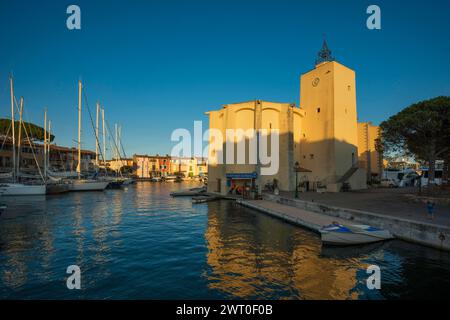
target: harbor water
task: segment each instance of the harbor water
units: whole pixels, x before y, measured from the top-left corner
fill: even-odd
[[[189,197],[170,198],[170,192],[197,186],[199,183],[163,183],[139,182],[122,190],[107,190],[103,192],[83,192],[41,197],[0,198],[8,207],[0,217],[0,299],[375,299],[448,298],[450,285],[450,254],[436,250],[396,240],[374,245],[342,248],[322,248],[319,235],[225,200],[193,205]],[[81,290],[70,290],[66,287],[67,267],[75,264],[81,268]],[[367,268],[371,265],[378,265],[381,271],[381,290],[367,288]]]

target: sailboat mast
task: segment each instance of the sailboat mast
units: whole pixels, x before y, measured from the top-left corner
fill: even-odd
[[[121,138],[122,140],[122,135],[121,124],[119,124],[119,130],[118,128],[119,132],[118,137],[119,137],[118,142],[118,151],[119,157],[121,160],[121,151],[122,143]]]
[[[81,174],[81,118],[82,98],[82,83],[83,82],[79,81],[78,88],[78,162],[76,171],[77,171],[78,177],[80,180]]]
[[[122,146],[122,127],[120,123],[119,128],[119,139],[118,152],[120,161],[120,165],[119,170],[120,175],[122,175],[121,168],[123,167],[123,163],[121,154]]]
[[[16,178],[16,158],[15,137],[15,127],[14,106],[14,85],[12,76],[10,76],[10,85],[11,105],[11,115],[12,135],[12,146],[13,164],[13,168],[12,172],[13,176],[13,181],[15,184]]]
[[[102,111],[102,122],[103,140],[103,163],[106,171],[106,138],[105,121],[105,111],[103,106]]]
[[[117,165],[118,158],[117,153],[118,153],[117,151],[118,135],[118,125],[119,124],[115,123],[115,135],[114,148],[114,152],[115,164]],[[118,175],[118,171],[116,167],[116,176]]]
[[[99,111],[100,107],[99,102],[97,102],[96,109],[96,147],[96,154],[95,163],[98,170],[99,164]]]
[[[46,182],[47,174],[47,108],[45,108],[44,115],[44,179]]]
[[[23,120],[23,111],[24,99],[22,96],[20,100],[19,119],[19,127],[18,136],[17,161],[16,176],[19,176],[20,165],[21,147],[21,143],[22,137],[21,133]]]
[[[49,120],[48,125],[48,137],[47,148],[48,146],[47,155],[47,168],[45,168],[45,175],[47,175],[47,169],[50,165],[50,151],[51,133],[51,120]]]

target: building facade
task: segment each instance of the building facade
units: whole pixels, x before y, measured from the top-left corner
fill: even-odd
[[[208,191],[225,194],[237,185],[250,186],[261,192],[267,183],[273,182],[281,191],[293,191],[301,185],[307,190],[325,189],[330,192],[338,192],[344,188],[356,190],[367,188],[367,169],[364,162],[358,161],[359,156],[358,149],[359,142],[356,103],[356,89],[355,72],[347,67],[335,61],[325,42],[314,68],[300,77],[300,107],[287,103],[277,103],[258,100],[225,105],[222,109],[208,112],[210,126],[209,157],[209,171]],[[262,129],[266,131],[257,135],[257,161],[249,161],[252,156],[249,152],[252,139],[226,135],[229,129],[238,130],[254,129],[256,133]],[[261,142],[266,142],[268,151],[273,159],[278,158],[278,171],[271,174],[264,174],[267,164],[260,160]],[[240,147],[245,145],[245,162],[231,161],[235,154],[227,159],[227,155]],[[279,138],[278,149],[272,149],[272,141],[266,135],[270,136],[276,131]],[[218,141],[217,132],[222,134],[222,140]],[[375,140],[379,137],[370,135],[369,139]],[[375,141],[369,141],[371,146]],[[229,147],[230,142],[235,146]]]
[[[38,165],[43,171],[44,163],[44,146],[41,144],[34,143],[31,148],[29,145],[24,145],[20,147],[20,153],[18,147],[16,150],[16,156],[20,163],[20,170],[24,173],[38,173]],[[69,148],[55,145],[51,145],[49,155],[49,169],[56,171],[75,171],[78,163],[78,150],[75,148]],[[13,161],[12,144],[8,141],[4,143],[3,147],[0,151],[0,172],[11,172],[13,165]],[[94,163],[95,159],[95,152],[87,150],[81,150],[81,170],[85,172],[88,171],[94,171],[95,167]]]
[[[170,175],[180,175],[184,177],[196,177],[206,175],[208,171],[208,167],[206,159],[191,157],[186,158],[172,157],[168,155],[164,156],[156,155],[155,156],[149,155],[133,155],[133,164],[135,175],[139,178],[143,179],[157,177],[166,177]]]
[[[262,188],[266,183],[272,183],[275,178],[282,190],[290,190],[294,188],[295,180],[288,168],[293,168],[295,161],[299,161],[300,131],[293,128],[300,128],[304,112],[292,104],[256,100],[247,102],[225,105],[221,110],[208,112],[210,124],[210,128],[218,130],[224,138],[220,144],[213,140],[217,137],[210,136],[208,176],[208,189],[212,192],[226,193],[229,188],[235,185],[245,185]],[[265,133],[264,139],[267,143],[267,150],[272,158],[278,157],[278,169],[276,174],[270,175],[261,175],[262,169],[270,165],[262,164],[257,161],[250,161],[251,147],[250,140],[254,140],[257,133]],[[244,147],[242,153],[245,152],[245,163],[238,162],[238,146],[240,142]],[[238,129],[255,133],[254,137],[238,137]],[[278,151],[271,143],[271,135],[276,133],[279,138],[279,144]],[[226,132],[230,129],[234,132],[234,137]],[[231,142],[232,148],[225,146]]]
[[[367,179],[368,181],[381,179],[383,170],[383,160],[382,153],[379,149],[377,143],[378,145],[380,134],[380,130],[379,126],[375,126],[370,122],[366,122],[364,123],[358,123],[358,159],[363,163],[366,170]]]

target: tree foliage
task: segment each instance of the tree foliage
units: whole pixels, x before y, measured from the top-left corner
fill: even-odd
[[[430,181],[434,181],[434,167],[436,159],[444,159],[449,157],[450,153],[450,97],[441,96],[432,99],[423,101],[413,104],[381,123],[382,137],[382,143],[384,152],[388,154],[407,155],[412,155],[418,160],[423,160],[429,163],[430,171]]]
[[[22,131],[21,135],[23,139],[27,138],[24,128],[25,127],[27,132],[29,136],[32,141],[44,141],[44,134],[45,130],[41,127],[34,124],[33,123],[23,122]],[[0,135],[12,137],[11,121],[10,119],[0,119]],[[18,138],[19,128],[19,121],[15,121],[15,137]],[[53,141],[55,137],[54,135],[50,135],[50,141]]]

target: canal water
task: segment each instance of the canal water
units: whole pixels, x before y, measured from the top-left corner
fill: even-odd
[[[450,254],[398,241],[362,247],[344,248],[322,248],[319,237],[315,234],[252,210],[241,207],[230,201],[221,201],[202,204],[192,204],[190,198],[170,198],[169,192],[197,185],[188,183],[162,183],[140,182],[123,190],[108,190],[104,192],[72,193],[57,196],[0,199],[8,208],[0,217],[0,299],[9,299],[371,299],[448,298],[450,285]],[[81,290],[69,290],[66,286],[66,268],[71,265],[78,265],[81,270]],[[381,269],[381,290],[369,290],[366,285],[368,265],[377,264]]]

